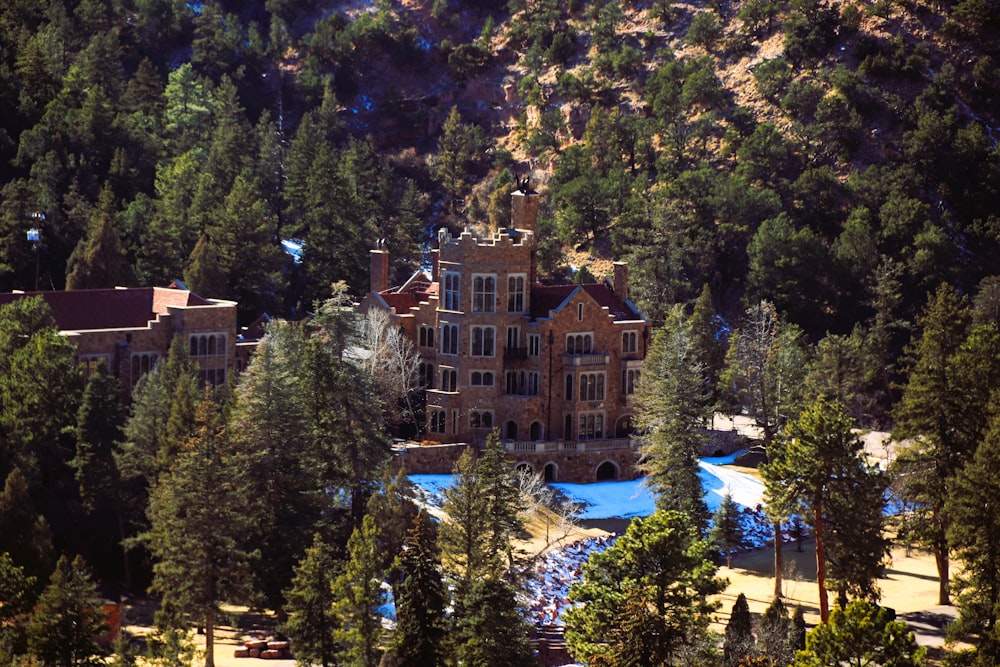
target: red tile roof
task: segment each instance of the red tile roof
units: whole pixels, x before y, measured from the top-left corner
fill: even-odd
[[[42,296],[52,310],[58,327],[62,331],[133,328],[146,327],[158,314],[167,312],[168,306],[190,306],[211,305],[211,302],[188,291],[164,288],[133,288],[129,289],[114,289],[34,292],[20,293],[0,293],[0,305],[6,305],[18,299],[33,296]]]

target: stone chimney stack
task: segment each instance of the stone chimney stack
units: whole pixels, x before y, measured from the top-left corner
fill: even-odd
[[[370,281],[371,291],[379,293],[388,289],[389,269],[389,253],[384,239],[380,239],[377,243],[375,249],[370,250]]]
[[[618,261],[613,263],[613,288],[617,296],[623,301],[627,300],[628,296],[628,267],[627,263]]]
[[[517,190],[512,191],[511,227],[514,229],[527,230],[537,237],[537,217],[539,205],[539,195],[529,189],[525,179]]]

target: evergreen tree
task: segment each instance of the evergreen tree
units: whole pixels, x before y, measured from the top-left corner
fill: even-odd
[[[524,509],[516,472],[507,459],[506,450],[499,437],[499,432],[494,430],[487,438],[484,450],[479,460],[478,474],[482,483],[482,494],[483,510],[486,516],[487,546],[485,560],[492,567],[502,571],[510,571],[514,565],[514,554],[512,550],[512,539],[523,525],[518,513]]]
[[[311,425],[306,413],[305,387],[299,372],[299,355],[305,342],[305,332],[297,325],[276,322],[270,325],[234,392],[234,400],[227,417],[234,447],[242,454],[247,469],[255,503],[256,547],[261,553],[255,572],[266,606],[277,611],[282,605],[282,593],[291,586],[293,566],[302,560],[317,531],[323,532],[328,501],[325,495],[320,452],[315,451]]]
[[[740,593],[732,608],[731,614],[725,630],[725,638],[723,648],[725,665],[729,667],[737,665],[754,654],[755,643],[749,606],[744,594]]]
[[[307,548],[301,561],[296,565],[290,589],[286,592],[288,617],[281,630],[289,635],[294,646],[297,660],[304,664],[318,664],[322,667],[331,667],[338,664],[338,657],[342,648],[335,638],[335,631],[340,627],[339,620],[334,608],[333,584],[339,567],[332,550],[317,533],[311,546]]]
[[[106,628],[104,615],[97,599],[97,589],[82,558],[78,556],[72,561],[64,555],[58,562],[48,585],[40,597],[27,628],[29,654],[44,664],[56,664],[68,667],[96,667],[104,663],[105,650],[96,639]]]
[[[604,552],[592,553],[584,567],[582,580],[573,584],[568,598],[577,605],[565,611],[566,637],[571,652],[577,660],[595,661],[623,653],[635,657],[629,664],[647,666],[685,664],[687,652],[710,641],[708,628],[715,605],[707,597],[722,591],[726,582],[715,577],[717,568],[712,561],[713,545],[700,537],[686,514],[658,509],[650,518],[632,520],[625,534]],[[629,613],[639,615],[643,631],[622,632],[623,624],[629,623]]]
[[[528,641],[528,628],[524,611],[518,603],[514,586],[502,577],[490,576],[474,580],[458,601],[457,618],[453,632],[458,664],[480,667],[528,667],[535,663]]]
[[[15,655],[23,654],[26,650],[25,626],[34,603],[36,587],[34,577],[26,575],[24,569],[16,564],[8,553],[0,551],[0,600],[4,601],[0,608],[0,664],[8,664],[12,662]]]
[[[399,665],[439,665],[444,663],[445,618],[446,595],[440,572],[440,556],[436,541],[435,524],[425,512],[421,511],[414,517],[411,528],[399,556],[399,566],[401,581],[395,588],[397,626],[390,651]]]
[[[162,474],[152,492],[148,509],[151,530],[142,536],[154,558],[152,589],[161,595],[165,603],[203,619],[206,639],[206,667],[213,667],[215,626],[219,605],[224,601],[241,601],[249,598],[251,591],[250,566],[256,555],[245,546],[253,530],[250,490],[246,468],[228,441],[217,405],[207,395],[197,406],[194,433],[181,441],[170,470]]]
[[[127,531],[126,512],[142,499],[133,487],[123,483],[114,459],[115,448],[123,437],[125,414],[121,401],[121,386],[108,371],[106,364],[101,363],[88,380],[77,416],[76,435],[76,455],[71,463],[76,472],[80,495],[89,519],[86,533],[94,537],[93,553],[97,562],[109,562],[112,555],[110,548],[122,548],[122,573],[127,589],[131,586],[128,552],[124,547]]]
[[[380,609],[387,599],[382,587],[384,574],[377,551],[379,530],[373,517],[369,515],[364,517],[362,527],[354,529],[347,546],[349,557],[343,572],[334,582],[334,609],[344,625],[334,633],[344,646],[342,657],[345,664],[355,667],[378,667],[381,656],[380,638],[382,633]]]
[[[0,494],[0,552],[9,556],[14,566],[22,568],[26,576],[38,583],[42,582],[50,574],[54,559],[53,535],[49,525],[44,516],[40,514],[29,494],[27,482],[19,468],[14,468],[6,477],[3,490]]]
[[[990,428],[971,461],[957,474],[952,484],[946,508],[950,521],[947,534],[950,546],[962,563],[962,569],[952,584],[959,599],[960,617],[953,631],[959,635],[970,635],[978,638],[978,651],[985,655],[993,655],[999,650],[996,629],[998,611],[1000,607],[1000,519],[989,509],[1000,487],[1000,421],[994,400]]]
[[[791,626],[789,631],[788,640],[790,650],[793,656],[796,652],[805,649],[805,637],[807,632],[803,609],[801,605],[796,605],[793,612],[791,620]]]
[[[101,192],[97,206],[92,216],[87,237],[81,241],[70,260],[70,269],[66,284],[67,289],[103,289],[131,285],[133,281],[132,274],[123,250],[120,238],[115,228],[116,210],[115,198],[110,186],[106,185]]]
[[[787,609],[780,597],[775,597],[762,616],[758,628],[758,652],[770,661],[770,665],[788,665],[793,657],[796,649],[790,638],[790,626]],[[797,607],[798,613],[801,618],[801,607]]]
[[[215,242],[206,234],[202,232],[192,251],[184,272],[184,280],[189,289],[197,294],[210,298],[221,298],[229,295],[226,284],[227,277],[222,265],[219,250]]]
[[[773,516],[786,517],[800,509],[805,509],[816,540],[817,584],[819,588],[819,606],[821,619],[826,622],[829,613],[826,574],[828,558],[843,564],[838,584],[842,599],[851,592],[869,599],[877,599],[878,593],[875,581],[882,572],[888,551],[888,543],[882,535],[885,482],[882,472],[865,461],[862,442],[853,432],[851,419],[840,406],[818,399],[793,422],[789,423],[773,451],[771,462],[761,467],[769,509]],[[836,553],[828,555],[826,550],[836,544]]]
[[[369,499],[366,512],[374,518],[379,528],[377,552],[382,556],[382,568],[388,573],[387,577],[395,594],[403,574],[400,560],[404,547],[414,526],[419,509],[414,500],[414,485],[407,477],[405,465],[401,465],[393,476],[391,466],[386,465],[380,483],[380,489]]]
[[[741,519],[741,511],[729,492],[724,497],[713,516],[710,536],[717,546],[725,554],[727,567],[731,568],[731,557],[733,552],[745,548],[747,544]]]
[[[663,326],[654,333],[648,354],[644,363],[636,398],[636,423],[644,434],[643,467],[657,496],[657,504],[660,509],[684,511],[700,529],[706,528],[708,512],[699,475],[698,461],[706,439],[704,424],[708,411],[707,377],[690,325],[681,306],[676,304],[669,313]]]
[[[917,646],[913,633],[904,622],[894,620],[894,612],[862,600],[852,601],[845,609],[835,609],[828,622],[816,626],[806,636],[806,648],[795,656],[794,667],[821,667],[827,665],[854,664],[884,667],[915,667],[924,664],[925,648]]]
[[[142,478],[148,490],[155,486],[161,474],[169,470],[176,456],[180,441],[192,431],[192,423],[189,418],[198,399],[197,381],[193,364],[188,358],[185,342],[178,337],[172,341],[166,359],[159,362],[150,372],[135,380],[131,413],[125,425],[124,438],[116,456],[116,462],[122,476],[127,479]]]
[[[973,427],[983,421],[965,413],[969,403],[981,405],[983,399],[958,391],[960,374],[966,372],[951,361],[967,336],[971,316],[967,304],[948,285],[943,285],[930,298],[918,322],[922,331],[920,336],[907,350],[909,378],[895,413],[893,439],[900,442],[909,439],[914,443],[896,457],[895,471],[905,482],[901,490],[903,498],[915,503],[918,509],[912,519],[916,537],[934,552],[939,578],[939,604],[949,604],[950,561],[947,534],[948,519],[945,506],[950,482],[965,461],[973,454],[982,432]],[[973,424],[962,422],[962,417],[973,417]]]
[[[480,128],[463,122],[457,106],[453,106],[441,129],[442,133],[439,141],[438,152],[434,165],[434,174],[443,186],[448,196],[449,210],[454,214],[457,200],[464,194],[469,173],[482,151],[485,139]]]
[[[448,518],[441,523],[438,537],[444,567],[456,584],[456,588],[462,588],[488,570],[487,553],[489,546],[488,519],[483,507],[483,483],[478,470],[480,464],[471,447],[464,449],[453,470],[454,483],[444,491],[444,511]]]

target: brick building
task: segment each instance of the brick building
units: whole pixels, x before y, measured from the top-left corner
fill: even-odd
[[[388,287],[389,256],[382,246],[371,251],[371,291],[361,306],[386,308],[416,345],[421,358],[421,380],[426,389],[425,441],[445,443],[480,443],[493,428],[499,430],[514,458],[549,479],[612,478],[632,475],[632,398],[649,339],[650,323],[628,299],[627,265],[615,262],[613,279],[596,284],[543,286],[536,279],[538,194],[521,190],[512,193],[512,228],[483,237],[467,230],[456,237],[441,229],[430,274],[420,270],[400,287]],[[571,476],[566,469],[575,460],[585,464]]]
[[[188,349],[191,360],[198,366],[202,383],[217,385],[226,385],[233,371],[245,365],[248,350],[238,357],[236,302],[203,298],[176,284],[168,288],[127,288],[63,291],[0,293],[0,306],[28,296],[41,296],[52,310],[60,333],[76,345],[76,359],[88,375],[103,362],[120,381],[124,400],[128,399],[136,382],[166,355],[175,336],[180,336]]]

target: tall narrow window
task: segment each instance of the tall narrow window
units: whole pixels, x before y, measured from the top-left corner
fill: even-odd
[[[486,356],[490,357],[495,356],[495,328],[490,326],[473,326],[471,329],[471,356]]]
[[[441,324],[441,353],[449,355],[458,355],[458,350],[459,328],[457,324]]]
[[[626,369],[622,371],[622,393],[625,395],[630,395],[634,394],[638,383],[640,371],[637,369]]]
[[[507,307],[507,311],[513,313],[525,311],[525,300],[526,276],[522,274],[517,274],[508,276]]]
[[[578,307],[578,321],[582,322],[584,319],[584,304],[579,302]]]
[[[442,272],[442,299],[443,309],[457,311],[461,310],[460,303],[460,274],[452,272]]]
[[[495,275],[489,274],[474,274],[472,279],[473,281],[473,312],[490,313],[495,312],[496,294],[496,279]]]
[[[539,356],[540,352],[540,335],[536,334],[530,334],[527,336],[528,348],[527,352],[528,356]]]
[[[635,354],[637,351],[637,341],[638,335],[636,331],[625,331],[622,335],[622,354]]]

